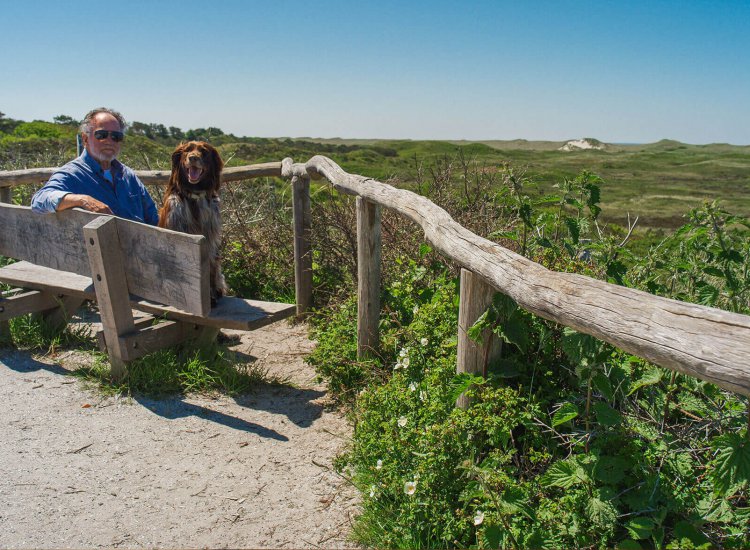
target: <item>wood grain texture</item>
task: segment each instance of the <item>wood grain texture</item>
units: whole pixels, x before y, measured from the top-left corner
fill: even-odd
[[[51,293],[34,290],[17,294],[13,296],[5,297],[0,297],[0,321],[6,321],[18,316],[30,313],[36,313],[48,310],[57,306],[58,302],[57,296]]]
[[[131,294],[130,299],[131,308],[154,314],[157,317],[185,321],[196,324],[243,330],[252,330],[294,315],[296,308],[294,304],[249,300],[233,297],[224,297],[219,300],[217,306],[204,316],[180,310],[176,308],[145,300]],[[95,300],[96,294],[90,277],[60,271],[24,262],[19,262],[0,268],[0,281],[15,286],[50,292],[56,294],[65,294]]]
[[[460,284],[460,296],[458,322],[457,364],[456,373],[468,373],[486,376],[486,365],[501,354],[501,340],[491,333],[491,329],[483,330],[481,346],[469,337],[468,331],[491,304],[496,291],[480,277],[465,269],[461,269]],[[456,406],[465,410],[470,404],[470,399],[463,393],[457,400]]]
[[[295,289],[298,316],[308,312],[312,305],[312,292],[313,288],[312,269],[311,219],[310,177],[292,177],[293,199]]]
[[[222,171],[222,182],[238,181],[260,177],[280,177],[282,170],[282,162],[271,162],[258,164],[227,168]],[[58,168],[54,167],[47,167],[10,171],[0,171],[0,189],[26,184],[38,184],[47,182],[52,175]],[[142,171],[138,170],[134,172],[144,184],[166,185],[170,176],[171,170],[162,170]]]
[[[381,234],[381,221],[380,206],[361,197],[357,197],[356,204],[357,225],[358,275],[358,286],[357,357],[362,359],[376,355],[379,349],[380,292]]]
[[[119,337],[118,344],[122,352],[124,361],[131,361],[159,350],[177,345],[189,338],[193,331],[193,327],[185,323],[172,321],[166,321],[155,325],[149,324],[145,326],[141,324],[130,333]]]
[[[129,292],[145,299],[166,303],[193,313],[206,314],[210,308],[209,280],[206,243],[204,236],[190,235],[114,217],[117,224]],[[83,235],[83,226],[101,216],[84,210],[73,209],[53,214],[36,214],[27,207],[0,204],[0,254],[57,270],[90,276],[90,268]]]
[[[127,351],[119,338],[134,331],[134,323],[129,301],[123,258],[120,250],[117,219],[103,216],[90,221],[83,229],[97,300],[111,367],[111,374],[114,380],[120,380],[126,372]]]
[[[508,295],[524,308],[537,315],[594,336],[661,366],[709,381],[731,391],[750,396],[750,316],[732,313],[714,308],[681,302],[610,284],[581,275],[553,272],[493,242],[478,236],[455,222],[448,213],[422,196],[407,190],[400,190],[372,179],[346,173],[327,157],[314,156],[303,167],[313,177],[324,177],[342,192],[360,196],[400,213],[421,227],[427,241],[447,257],[482,277],[495,288]]]
[[[217,306],[211,309],[208,315],[204,316],[195,315],[175,308],[141,300],[130,303],[133,308],[167,319],[186,321],[201,325],[240,330],[253,330],[277,321],[295,315],[297,305],[244,299],[233,297],[223,297],[218,301]]]

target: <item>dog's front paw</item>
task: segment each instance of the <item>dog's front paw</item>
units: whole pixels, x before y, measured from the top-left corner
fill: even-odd
[[[225,295],[224,289],[213,288],[210,295],[211,307],[215,307],[220,299]]]

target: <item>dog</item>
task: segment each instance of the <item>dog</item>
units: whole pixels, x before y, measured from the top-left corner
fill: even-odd
[[[209,256],[211,303],[213,308],[221,297],[227,294],[227,286],[222,272],[219,254],[222,236],[219,193],[221,172],[223,168],[223,162],[218,151],[208,143],[196,141],[190,141],[178,145],[172,154],[172,169],[162,205],[159,211],[159,226],[177,231],[205,236],[208,242]]]

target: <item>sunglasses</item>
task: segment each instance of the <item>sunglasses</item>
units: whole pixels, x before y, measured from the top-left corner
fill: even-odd
[[[123,141],[124,137],[124,132],[120,131],[95,130],[93,134],[97,140],[102,141],[106,139],[111,136],[111,139],[115,142],[119,142]]]

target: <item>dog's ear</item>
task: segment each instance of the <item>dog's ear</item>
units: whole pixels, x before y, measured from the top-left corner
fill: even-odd
[[[220,186],[221,180],[220,176],[223,169],[224,164],[222,159],[217,149],[210,145],[209,151],[211,155],[212,165],[212,174],[213,188],[214,192],[218,192]]]
[[[186,143],[180,143],[176,148],[172,154],[172,172],[174,173],[179,170],[182,155],[185,148]]]

